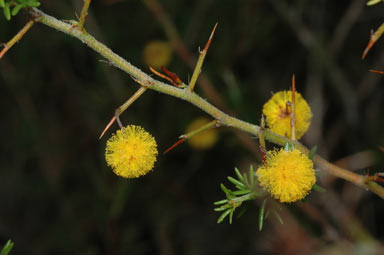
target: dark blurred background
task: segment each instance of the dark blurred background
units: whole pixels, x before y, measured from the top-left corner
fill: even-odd
[[[104,154],[106,139],[118,128],[115,124],[103,139],[97,139],[116,109],[140,87],[129,76],[105,62],[102,57],[77,40],[40,24],[35,24],[27,35],[0,60],[0,241],[2,246],[9,238],[15,242],[14,254],[291,254],[379,254],[384,236],[384,203],[379,197],[342,180],[318,172],[319,184],[327,189],[326,193],[312,192],[307,201],[283,206],[284,226],[274,219],[267,221],[262,232],[258,232],[258,215],[259,201],[250,202],[248,212],[230,225],[226,222],[215,224],[219,215],[213,211],[213,202],[225,198],[218,185],[227,183],[226,176],[234,176],[233,167],[247,172],[250,164],[256,166],[260,163],[256,139],[227,128],[219,128],[219,140],[210,148],[201,151],[184,143],[165,156],[161,153],[175,142],[193,120],[201,116],[210,117],[189,103],[149,90],[121,116],[123,124],[141,125],[156,138],[160,153],[153,171],[140,179],[121,179],[105,163]],[[384,38],[378,41],[365,60],[360,60],[372,29],[376,30],[384,21],[384,4],[366,8],[365,0],[317,1],[293,0],[248,1],[212,0],[183,1],[175,0],[142,1],[122,0],[92,1],[86,25],[87,31],[137,67],[148,73],[148,63],[143,55],[146,44],[159,40],[172,43],[172,58],[167,67],[187,82],[192,74],[191,64],[198,55],[198,47],[204,46],[215,23],[219,24],[204,64],[196,91],[221,109],[249,122],[258,123],[263,105],[270,97],[272,92],[289,89],[292,74],[296,74],[296,86],[311,105],[314,117],[309,131],[301,141],[309,147],[318,146],[318,153],[332,162],[363,175],[384,170],[383,153],[377,147],[384,144],[384,95],[384,76],[367,71],[371,69],[384,70]],[[81,10],[82,1],[42,1],[41,10],[60,19],[74,20]],[[14,17],[10,23],[0,16],[0,42],[7,42],[29,19],[25,12]],[[168,32],[173,25],[177,34]]]

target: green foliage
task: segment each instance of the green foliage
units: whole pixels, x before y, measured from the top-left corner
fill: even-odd
[[[6,244],[4,246],[0,252],[0,255],[8,255],[9,253],[12,249],[14,245],[14,243],[10,240],[8,240]],[[0,1],[1,3],[1,0]]]
[[[221,188],[226,195],[226,199],[221,200],[214,203],[215,205],[220,206],[214,209],[214,210],[222,213],[218,219],[217,223],[221,223],[229,214],[229,223],[232,223],[233,216],[235,209],[240,207],[245,201],[252,200],[258,197],[262,197],[265,193],[258,187],[255,176],[255,172],[251,164],[248,175],[246,173],[242,174],[240,172],[236,167],[235,170],[237,179],[229,176],[227,177],[230,182],[235,185],[236,189],[235,191],[230,190],[223,184],[220,185]],[[242,207],[245,209],[240,211],[239,216],[240,216],[244,213],[246,208]]]
[[[310,151],[308,155],[308,157],[311,161],[312,160],[317,151],[317,146],[315,145]]]
[[[235,185],[236,189],[235,191],[230,190],[223,184],[221,184],[221,188],[226,195],[226,199],[221,200],[214,203],[216,205],[220,207],[213,209],[218,212],[222,212],[217,221],[217,223],[221,223],[229,215],[229,223],[232,224],[233,217],[235,210],[241,206],[241,208],[238,214],[238,217],[245,213],[246,209],[247,209],[243,202],[250,200],[253,200],[258,198],[263,199],[259,210],[258,225],[259,231],[261,231],[264,225],[264,221],[268,218],[271,213],[275,216],[280,223],[283,224],[283,220],[279,214],[279,211],[281,211],[281,207],[274,200],[269,198],[265,192],[260,188],[256,179],[256,174],[254,170],[251,164],[248,175],[247,173],[241,174],[239,170],[235,167],[235,171],[237,179],[231,177],[227,177],[230,182]]]
[[[326,189],[315,183],[312,188],[314,190],[322,193],[326,192]]]
[[[0,0],[0,8],[3,8],[3,12],[6,19],[9,20],[11,19],[11,16],[13,16],[17,15],[22,8],[36,7],[40,6],[40,2],[36,0]]]
[[[289,142],[287,142],[284,147],[285,152],[289,152],[294,150],[295,148],[294,144]]]
[[[258,222],[259,226],[259,231],[261,231],[263,226],[264,221],[266,217],[265,212],[265,208],[267,200],[266,197],[263,201],[259,211],[259,218]]]

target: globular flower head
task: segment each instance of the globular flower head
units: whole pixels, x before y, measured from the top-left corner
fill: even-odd
[[[259,183],[262,188],[267,191],[276,199],[280,200],[280,202],[294,202],[303,199],[310,191],[316,180],[313,163],[307,156],[296,149],[289,151],[282,149],[280,150],[268,151],[268,157],[266,161],[266,164],[258,168],[257,173]]]
[[[292,91],[281,91],[274,94],[268,102],[264,104],[263,109],[263,114],[265,115],[267,124],[272,131],[283,136],[292,137],[292,132],[290,116],[291,114],[291,107],[287,103],[292,101]],[[305,100],[299,92],[295,92],[295,116],[296,122],[295,126],[296,134],[295,134],[297,139],[303,136],[308,129],[311,121],[312,115],[311,109]]]
[[[117,131],[107,142],[105,157],[108,165],[112,167],[113,171],[118,175],[127,178],[136,178],[149,172],[153,167],[158,153],[155,139],[140,126],[129,125],[129,126]]]

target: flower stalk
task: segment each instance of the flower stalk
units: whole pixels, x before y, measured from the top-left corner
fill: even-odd
[[[103,137],[106,132],[115,121],[118,121],[120,128],[122,128],[122,124],[120,122],[119,118],[120,114],[124,112],[127,108],[141,96],[147,89],[146,87],[140,87],[140,89],[136,91],[134,95],[133,95],[122,105],[115,111],[115,114],[105,128],[101,134],[99,138],[100,139]]]

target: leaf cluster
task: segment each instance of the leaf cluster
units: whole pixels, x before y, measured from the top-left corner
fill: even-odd
[[[36,0],[0,0],[0,8],[3,8],[3,12],[5,17],[8,21],[12,18],[10,17],[13,16],[17,15],[22,8],[25,8],[36,7],[40,6],[40,2]]]
[[[235,166],[235,171],[237,179],[229,176],[227,177],[230,182],[235,185],[236,189],[233,191],[222,184],[220,186],[227,198],[213,203],[219,207],[215,208],[214,210],[222,213],[218,219],[217,223],[221,223],[229,215],[229,222],[231,225],[233,216],[235,209],[239,207],[246,201],[255,199],[255,198],[264,196],[265,192],[258,187],[256,179],[255,172],[251,164],[248,175],[245,173],[241,174],[239,170]],[[246,211],[246,207],[243,207],[238,216],[239,217]]]
[[[254,200],[259,198],[262,199],[261,205],[259,209],[258,224],[259,231],[261,231],[263,227],[264,221],[268,218],[271,213],[276,217],[281,224],[283,224],[283,219],[280,217],[279,212],[281,208],[274,200],[270,198],[267,194],[259,185],[257,181],[257,177],[253,167],[251,164],[248,174],[244,173],[242,175],[239,170],[235,168],[237,179],[231,177],[227,177],[230,182],[235,185],[236,189],[233,191],[229,189],[223,184],[221,184],[221,188],[226,195],[226,199],[221,200],[214,203],[216,205],[220,207],[213,209],[218,212],[222,212],[217,221],[217,223],[221,223],[229,215],[229,223],[231,224],[235,210],[241,206],[242,207],[238,216],[239,217],[245,213],[247,208],[246,206],[242,206],[244,201]]]

